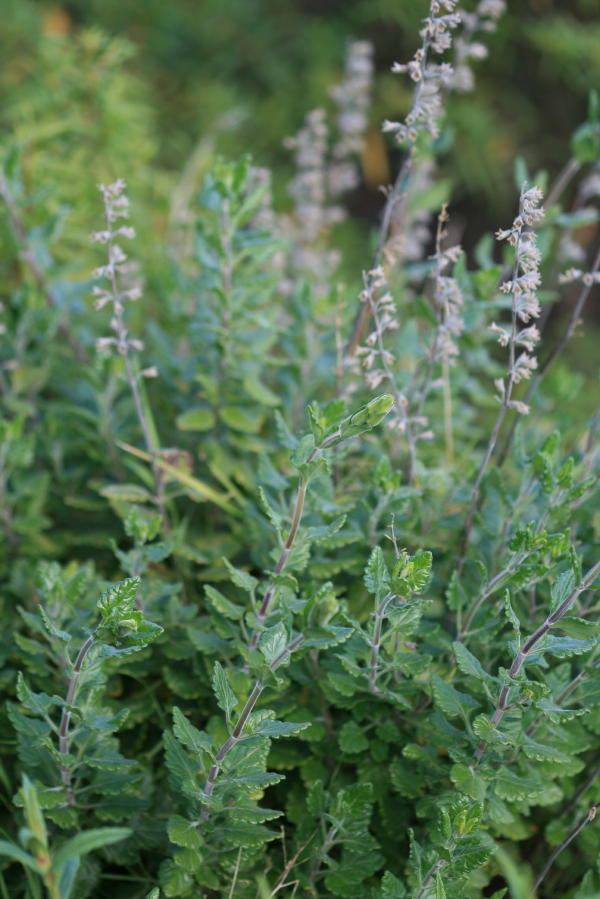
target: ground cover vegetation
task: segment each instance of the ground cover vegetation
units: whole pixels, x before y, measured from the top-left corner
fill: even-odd
[[[380,223],[362,242],[338,244],[360,174],[373,90],[373,46],[363,39],[348,43],[343,74],[323,108],[312,110],[286,146],[294,169],[287,208],[273,202],[271,173],[249,157],[213,159],[204,145],[175,184],[154,160],[144,89],[126,69],[128,44],[89,30],[71,48],[49,41],[41,64],[52,78],[22,91],[12,133],[2,143],[0,377],[1,765],[0,896],[34,899],[305,896],[391,899],[599,897],[597,806],[600,802],[600,648],[597,388],[578,352],[600,278],[596,207],[600,189],[600,127],[597,96],[591,91],[587,116],[564,142],[562,168],[534,171],[515,159],[511,212],[493,234],[464,233],[473,252],[463,252],[452,212],[452,182],[439,174],[438,157],[451,152],[445,115],[456,95],[471,96],[506,9],[502,0],[481,0],[463,11],[454,0],[429,0],[413,35],[413,56],[392,67],[406,103],[381,126],[400,163],[382,197]],[[96,154],[109,160],[114,176],[98,186],[93,167]],[[561,331],[547,326],[560,301],[566,311]],[[124,170],[134,145],[136,171]]]

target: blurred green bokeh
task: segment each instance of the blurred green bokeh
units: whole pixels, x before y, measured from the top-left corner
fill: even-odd
[[[406,61],[415,50],[420,19],[428,4],[423,0],[169,0],[147,0],[142,5],[128,0],[63,0],[60,4],[31,0],[4,0],[0,71],[0,118],[5,134],[18,129],[21,139],[32,140],[27,128],[54,114],[54,130],[43,137],[58,150],[65,136],[56,126],[60,120],[66,129],[79,101],[90,116],[100,116],[101,92],[110,89],[106,72],[89,51],[78,49],[90,27],[128,42],[120,44],[120,60],[111,73],[128,105],[122,120],[101,123],[113,133],[87,135],[95,144],[95,181],[121,163],[120,173],[130,178],[152,156],[158,169],[179,171],[201,141],[230,157],[249,150],[260,164],[274,166],[282,185],[290,162],[281,141],[296,131],[308,109],[329,103],[328,89],[340,76],[346,42],[354,36],[373,41],[378,75],[370,122],[375,133],[382,118],[394,118],[405,110],[409,87],[388,70],[395,60]],[[532,172],[544,168],[556,173],[566,160],[570,133],[584,119],[588,91],[600,83],[600,20],[597,0],[512,0],[496,34],[484,37],[490,48],[490,59],[476,64],[476,92],[451,98],[448,120],[454,140],[442,163],[454,181],[453,204],[472,222],[474,233],[497,226],[511,214],[514,204],[513,161],[522,155]],[[76,98],[66,96],[57,109],[69,73],[61,70],[67,58],[73,59]],[[376,215],[377,199],[374,185],[356,210],[368,218]],[[131,129],[137,126],[147,140],[142,149]],[[120,133],[124,146],[115,148]],[[103,155],[110,146],[112,160]]]

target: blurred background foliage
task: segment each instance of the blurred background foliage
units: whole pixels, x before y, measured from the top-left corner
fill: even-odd
[[[87,234],[98,225],[97,183],[125,177],[129,185],[139,240],[138,249],[150,289],[146,295],[158,320],[169,287],[163,262],[150,235],[168,235],[179,204],[191,196],[217,153],[233,159],[250,152],[257,164],[273,168],[275,202],[279,210],[292,204],[286,188],[294,170],[284,139],[298,130],[307,111],[318,106],[332,108],[331,87],[341,78],[348,39],[365,37],[375,45],[376,78],[369,130],[362,159],[362,186],[346,199],[352,215],[342,227],[338,242],[348,252],[339,276],[354,280],[363,268],[368,229],[378,221],[382,206],[381,190],[397,170],[400,154],[393,141],[380,133],[381,120],[403,117],[410,99],[411,83],[389,72],[393,61],[407,61],[415,51],[420,20],[427,8],[427,0],[169,0],[146,0],[142,5],[128,0],[2,0],[3,26],[0,35],[0,129],[3,144],[20,144],[26,190],[31,199],[30,221],[52,210],[62,231],[55,250],[77,279],[85,277],[91,265]],[[597,0],[511,0],[495,34],[482,36],[489,49],[489,59],[475,63],[476,91],[451,95],[441,147],[439,177],[452,185],[450,205],[454,230],[468,253],[482,232],[492,232],[512,219],[515,205],[515,160],[521,158],[532,175],[544,168],[551,180],[568,160],[570,134],[585,119],[589,90],[600,83],[600,20]],[[586,247],[594,237],[594,225],[575,237]]]
[[[65,0],[61,4],[32,0],[3,0],[3,28],[0,37],[0,119],[4,131],[13,132],[34,157],[43,148],[35,182],[56,185],[66,201],[79,194],[77,169],[92,182],[118,174],[128,178],[153,201],[166,188],[160,172],[182,171],[189,159],[217,150],[230,157],[249,151],[260,164],[275,168],[280,194],[291,164],[282,140],[297,131],[307,110],[329,103],[328,89],[340,78],[348,38],[365,38],[373,41],[378,75],[371,115],[372,133],[362,160],[367,188],[354,210],[369,220],[380,206],[376,188],[387,181],[395,163],[393,150],[379,135],[380,120],[400,116],[405,110],[410,86],[389,72],[392,62],[411,57],[426,0],[169,0],[146,0],[142,5],[125,0]],[[443,162],[455,185],[452,201],[466,218],[475,214],[473,233],[495,228],[510,215],[514,205],[513,161],[522,155],[533,172],[543,167],[555,173],[567,159],[569,134],[584,119],[589,88],[600,83],[600,23],[597,0],[512,0],[496,34],[488,37],[489,59],[476,65],[477,91],[451,97],[448,123],[452,140]],[[57,176],[67,160],[74,177],[61,184]],[[147,162],[155,163],[149,177]]]

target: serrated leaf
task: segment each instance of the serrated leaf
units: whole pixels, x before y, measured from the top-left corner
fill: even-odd
[[[213,689],[219,706],[225,713],[228,724],[230,722],[232,713],[237,704],[237,699],[227,679],[224,669],[218,661],[215,661],[213,669],[212,682]]]
[[[350,720],[344,723],[341,728],[338,737],[338,742],[343,752],[349,754],[353,754],[361,752],[368,748],[369,742],[362,729],[355,721]]]
[[[465,674],[478,680],[494,680],[490,674],[484,670],[480,662],[466,647],[462,642],[455,641],[452,645],[459,669]]]
[[[437,674],[432,677],[432,684],[433,692],[436,703],[448,717],[466,717],[469,711],[478,706],[479,702],[469,695],[455,689],[452,685],[441,679]]]
[[[496,793],[501,799],[505,799],[509,801],[533,801],[538,798],[543,794],[545,787],[541,785],[531,778],[522,777],[506,768],[501,768],[497,774],[494,784],[494,789]]]
[[[283,623],[279,622],[278,624],[271,628],[266,629],[261,636],[259,643],[259,648],[264,658],[267,665],[271,666],[281,655],[285,650],[288,644],[288,638],[286,629]]]
[[[244,570],[236,568],[225,558],[223,558],[223,562],[228,571],[231,582],[236,586],[252,595],[259,582],[256,578]]]
[[[406,889],[400,880],[390,872],[386,872],[383,876],[381,883],[381,899],[406,899],[407,895]]]
[[[135,607],[135,600],[139,589],[140,577],[132,577],[124,580],[111,586],[98,600],[97,608],[102,618],[102,623],[112,631],[118,634],[122,628],[135,631],[142,620],[142,614]]]
[[[380,547],[376,546],[372,551],[365,570],[364,579],[367,590],[379,598],[389,590],[390,577],[383,553]]]
[[[442,879],[441,873],[438,871],[436,874],[435,886],[436,890],[436,899],[447,899],[447,896]]]
[[[569,637],[581,640],[595,639],[600,636],[600,621],[591,621],[583,618],[567,616],[561,618],[557,625]]]
[[[300,732],[311,726],[311,722],[286,722],[267,719],[261,722],[258,728],[253,731],[254,733],[271,738],[283,737],[295,735]]]
[[[245,847],[253,847],[262,845],[267,842],[279,838],[279,832],[270,830],[262,825],[239,822],[229,824],[223,833],[223,841],[231,845]]]
[[[205,752],[211,753],[213,742],[209,736],[192,725],[179,708],[175,706],[173,709],[173,731],[178,740],[194,752],[198,753]]]
[[[238,620],[242,618],[244,614],[244,609],[229,600],[219,591],[210,585],[205,585],[204,590],[207,598],[214,609],[225,617],[232,620]]]
[[[575,587],[576,579],[573,570],[567,570],[560,573],[551,585],[551,613],[555,611],[570,594]]]
[[[582,654],[597,646],[598,638],[587,640],[579,640],[569,637],[559,637],[552,634],[547,634],[536,644],[532,653],[550,653],[562,659]]]
[[[196,822],[191,822],[178,815],[174,815],[169,818],[167,829],[168,836],[171,841],[177,845],[190,849],[198,849],[203,843],[203,839],[196,826]]]
[[[520,641],[520,622],[512,607],[510,599],[510,592],[506,589],[504,596],[504,606],[506,617],[513,627],[517,643],[518,645]]]
[[[62,705],[63,701],[57,697],[51,697],[44,693],[34,693],[27,684],[23,676],[22,672],[18,672],[16,689],[17,695],[20,701],[27,710],[41,717],[45,717],[53,707]]]
[[[478,774],[473,766],[470,767],[465,764],[454,764],[450,773],[451,780],[462,793],[480,802],[484,800],[486,794],[487,786],[486,782],[483,777]]]

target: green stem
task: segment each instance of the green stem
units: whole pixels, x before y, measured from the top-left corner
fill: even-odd
[[[82,667],[86,657],[94,644],[95,634],[91,634],[86,640],[79,650],[69,682],[66,698],[61,717],[59,732],[59,752],[67,756],[70,748],[70,738],[69,731],[72,713],[69,707],[73,705],[79,684]],[[71,765],[61,764],[61,780],[65,788],[68,804],[72,806],[76,805],[71,783]]]

